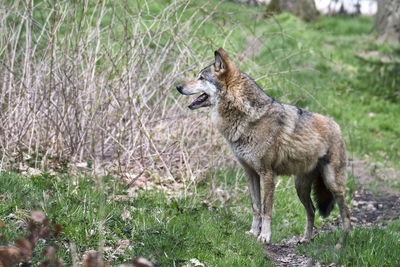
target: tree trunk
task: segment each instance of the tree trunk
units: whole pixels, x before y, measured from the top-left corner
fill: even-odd
[[[269,16],[272,14],[275,14],[283,12],[289,12],[304,20],[308,22],[313,21],[318,17],[319,13],[316,7],[314,0],[271,0],[266,10],[266,15]]]
[[[378,42],[400,43],[400,0],[378,0],[378,10],[375,19],[374,29],[377,31],[378,37]]]

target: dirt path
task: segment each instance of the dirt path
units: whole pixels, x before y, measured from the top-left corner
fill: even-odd
[[[360,189],[353,193],[351,216],[353,227],[369,227],[375,225],[382,225],[386,222],[398,218],[400,214],[400,195],[386,189],[386,194],[375,194],[368,190],[364,189],[367,185],[371,185],[370,181],[374,179],[373,175],[376,175],[376,170],[372,173],[368,171],[366,163],[362,161],[354,161],[349,163],[359,188]],[[315,262],[310,258],[303,255],[297,255],[296,248],[301,236],[296,236],[277,244],[272,244],[265,246],[265,251],[272,259],[275,264],[280,267],[287,266],[337,266],[334,264],[326,264]],[[327,224],[314,230],[314,235],[324,232],[328,232],[341,226],[338,219],[332,223]],[[388,178],[390,179],[399,179],[398,172],[397,174]]]

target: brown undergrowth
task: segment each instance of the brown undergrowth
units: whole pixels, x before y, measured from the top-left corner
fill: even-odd
[[[109,173],[117,173],[132,182],[139,177],[147,177],[180,180],[186,179],[185,183],[190,183],[194,178],[205,172],[205,162],[209,162],[213,151],[221,150],[220,140],[206,119],[195,119],[185,109],[185,104],[175,91],[175,85],[184,75],[193,75],[193,65],[202,66],[211,59],[200,55],[209,55],[209,40],[199,38],[197,32],[207,23],[212,23],[211,18],[217,6],[206,3],[198,9],[191,6],[191,1],[176,1],[155,11],[145,0],[136,6],[129,2],[99,1],[67,2],[6,1],[0,4],[1,14],[0,23],[0,169],[24,171],[68,169],[72,165],[95,165],[99,169],[107,169]],[[223,153],[211,158],[213,166],[217,166],[226,159]],[[202,12],[205,7],[209,12]]]

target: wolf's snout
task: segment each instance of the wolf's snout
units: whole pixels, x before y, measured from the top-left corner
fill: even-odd
[[[183,94],[182,89],[183,91],[183,86],[181,85],[177,85],[176,88],[179,92],[179,93]]]

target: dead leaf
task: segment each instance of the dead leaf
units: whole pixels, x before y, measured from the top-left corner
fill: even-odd
[[[375,130],[374,133],[375,136],[379,138],[381,138],[382,137],[381,132]]]
[[[131,196],[125,195],[112,195],[114,196],[110,196],[110,200],[115,201],[129,201],[133,198]]]
[[[99,260],[99,254],[97,251],[93,250],[90,250],[86,252],[82,263],[82,267],[108,267],[108,265],[104,263],[103,262],[100,258]]]
[[[194,266],[206,266],[197,259],[193,258],[194,259],[190,259],[190,261],[193,265],[194,263]]]
[[[138,258],[133,261],[133,266],[136,267],[153,267],[153,264],[149,261],[146,259],[142,257],[140,257]]]
[[[36,211],[32,211],[31,216],[32,220],[39,223],[43,223],[46,219],[46,215],[41,211],[37,210]]]
[[[20,250],[21,253],[26,257],[30,258],[32,254],[33,250],[33,246],[32,245],[28,240],[24,239],[17,239],[15,242]]]
[[[23,259],[23,256],[20,249],[18,247],[12,246],[0,246],[0,266],[10,266],[14,263],[15,263]]]
[[[52,246],[45,248],[43,252],[43,254],[47,256],[50,261],[53,261],[54,260],[55,252],[56,254],[56,249]]]
[[[127,219],[131,219],[130,212],[128,210],[124,210],[121,215],[123,221],[126,221]]]
[[[54,227],[54,228],[53,232],[55,237],[57,237],[63,229],[63,226],[59,224],[56,224]]]
[[[128,247],[130,244],[130,240],[124,239],[126,240],[118,240],[117,245],[121,248],[123,249]]]

